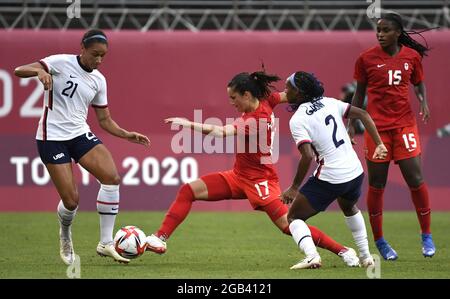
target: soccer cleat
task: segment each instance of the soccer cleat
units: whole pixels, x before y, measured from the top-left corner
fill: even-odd
[[[367,268],[370,266],[371,266],[375,265],[375,262],[372,256],[370,255],[366,257],[360,257],[360,263],[362,267]]]
[[[66,265],[70,265],[74,263],[75,259],[75,254],[73,248],[73,244],[71,239],[69,236],[69,239],[63,238],[62,238],[60,234],[60,256],[62,260]]]
[[[107,256],[112,258],[116,261],[120,263],[128,263],[131,261],[130,260],[119,255],[115,249],[113,244],[102,244],[101,241],[98,245],[96,250],[98,255],[102,256],[103,257]]]
[[[422,234],[422,252],[424,257],[433,257],[436,251],[436,249],[432,239],[432,235],[430,234]]]
[[[305,258],[290,268],[291,270],[298,269],[313,269],[320,268],[321,266],[321,259],[319,254],[315,254],[317,255],[310,256]]]
[[[163,241],[159,238],[153,234],[152,235],[147,237],[146,240],[146,251],[151,251],[159,254],[163,254],[166,252],[167,248],[166,242]]]
[[[385,260],[395,260],[399,257],[398,256],[396,252],[383,237],[375,241],[376,246],[384,259]]]
[[[341,257],[345,264],[350,267],[358,267],[360,266],[360,262],[358,257],[354,249],[347,247],[345,247],[345,249],[338,253],[338,256]]]

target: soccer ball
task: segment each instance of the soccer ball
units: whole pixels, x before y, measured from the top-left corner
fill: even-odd
[[[114,238],[114,245],[116,250],[121,256],[125,258],[132,259],[136,258],[140,256],[145,252],[146,246],[145,242],[146,236],[142,230],[135,226],[126,226],[118,230]]]

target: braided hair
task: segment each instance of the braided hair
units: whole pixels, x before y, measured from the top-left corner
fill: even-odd
[[[260,100],[267,98],[270,94],[272,89],[274,88],[270,83],[279,81],[281,79],[276,75],[271,75],[267,74],[263,71],[257,71],[259,72],[248,73],[246,72],[240,73],[233,77],[227,86],[242,95],[247,91],[248,91],[256,98]]]
[[[323,98],[324,90],[323,83],[318,80],[312,73],[308,73],[303,71],[298,71],[293,74],[293,78],[294,88],[300,93],[301,97],[295,104],[290,104],[289,110],[293,111],[297,110],[299,106],[303,103],[308,102],[313,102],[319,100]]]
[[[413,49],[417,51],[422,57],[427,55],[427,53],[430,49],[425,39],[421,34],[422,33],[436,28],[427,29],[419,31],[405,31],[403,27],[403,23],[402,19],[400,15],[396,13],[387,13],[381,17],[381,19],[388,20],[392,22],[396,28],[400,30],[401,33],[398,39],[398,43],[405,46]],[[426,45],[423,45],[412,38],[411,38],[410,34],[417,34],[421,36],[424,40]]]

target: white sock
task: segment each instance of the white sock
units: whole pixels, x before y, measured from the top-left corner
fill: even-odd
[[[113,243],[113,234],[115,219],[118,212],[120,199],[119,192],[119,185],[105,185],[101,184],[97,199],[97,210],[100,216],[100,242],[105,245]]]
[[[65,207],[61,199],[57,207],[57,213],[60,224],[61,232],[61,237],[65,239],[70,239],[71,235],[71,225],[74,217],[75,217],[78,207],[75,210],[71,211],[66,208]]]
[[[306,256],[318,255],[316,247],[312,239],[310,230],[304,221],[299,219],[296,219],[290,223],[289,228],[293,238],[299,248],[304,252]]]
[[[362,217],[361,211],[357,211],[359,212],[354,215],[349,217],[345,217],[345,219],[347,226],[351,231],[355,242],[359,250],[361,257],[366,257],[370,256],[369,248],[368,244],[367,233],[363,216]]]

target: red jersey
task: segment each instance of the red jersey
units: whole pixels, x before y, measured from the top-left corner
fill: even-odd
[[[367,111],[373,119],[379,131],[416,125],[416,121],[409,100],[409,83],[416,85],[422,81],[424,76],[421,61],[421,56],[415,50],[403,45],[400,50],[396,55],[392,57],[382,50],[381,46],[375,46],[362,53],[356,61],[354,73],[354,79],[358,82],[367,84],[367,90],[368,98]]]
[[[233,170],[238,175],[250,180],[266,179],[264,180],[279,179],[273,164],[266,162],[271,161],[271,151],[274,132],[275,134],[275,118],[273,112],[273,108],[280,103],[281,98],[279,93],[273,93],[267,98],[259,101],[259,105],[256,110],[248,113],[243,113],[241,117],[236,120],[233,124],[238,131],[237,140],[237,150],[236,159]],[[243,148],[244,144],[241,143],[245,140],[245,153]],[[245,137],[244,134],[244,127],[245,129]]]

